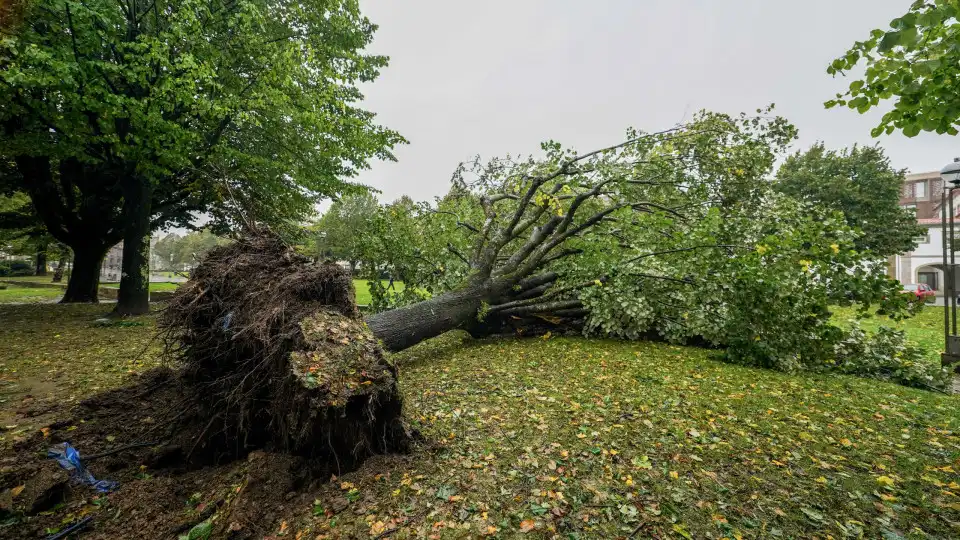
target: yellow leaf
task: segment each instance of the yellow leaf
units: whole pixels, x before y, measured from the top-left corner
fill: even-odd
[[[817,484],[818,483],[825,484],[827,483],[827,479],[825,477],[821,476],[816,479]]]
[[[895,481],[891,478],[887,476],[881,476],[877,478],[877,483],[881,485],[888,486],[893,486]]]
[[[339,485],[342,490],[347,490],[352,489],[356,486],[355,485],[349,482],[343,482]]]
[[[20,485],[11,489],[11,493],[14,498],[18,496],[25,488],[25,485]]]
[[[49,436],[50,432],[50,428],[48,427],[43,427],[45,428],[41,428],[40,430],[45,438]]]
[[[670,471],[669,474],[670,478],[674,479],[678,479],[679,477],[679,475],[677,471]]]
[[[526,519],[528,520],[523,520],[520,524],[520,530],[525,533],[533,530],[537,527],[535,521],[531,519]]]
[[[848,447],[852,445],[852,443],[849,439],[845,438],[841,438],[843,439],[840,439],[840,442],[843,446]]]

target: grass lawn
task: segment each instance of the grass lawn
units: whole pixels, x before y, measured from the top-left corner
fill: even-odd
[[[577,538],[857,538],[960,538],[960,399],[855,377],[779,373],[717,363],[706,350],[658,344],[566,338],[474,341],[452,332],[394,356],[398,363],[407,416],[428,441],[409,456],[377,459],[318,488],[314,506],[289,506],[273,526],[291,537],[368,538],[388,533],[390,538],[514,536]],[[143,326],[95,328],[89,323],[106,308],[94,306],[25,305],[0,307],[0,377],[5,384],[3,422],[17,427],[0,433],[0,445],[39,427],[35,419],[14,417],[11,412],[28,392],[51,397],[63,408],[93,391],[120,384],[126,375],[156,363],[152,316],[142,317]],[[348,501],[349,511],[326,512],[338,500]]]
[[[149,287],[151,291],[176,291],[182,283],[169,282],[150,282]],[[111,288],[119,288],[119,282],[102,282],[100,286]]]
[[[7,287],[4,289],[0,289],[0,303],[26,303],[49,302],[60,298],[63,294],[62,290],[54,288],[35,288],[25,287],[9,284],[0,284]]]
[[[369,280],[354,279],[353,282],[356,293],[356,301],[358,305],[363,306],[371,304],[371,294],[369,288]],[[394,289],[399,292],[404,290],[404,283],[394,281]],[[389,284],[389,281],[383,281],[385,286]]]
[[[940,354],[944,347],[943,324],[944,308],[930,305],[925,305],[922,311],[916,316],[910,319],[902,321],[893,321],[886,317],[872,316],[859,321],[861,328],[868,332],[873,332],[881,325],[904,331],[908,340],[917,344],[927,351],[926,357],[932,362],[940,363]],[[833,307],[834,317],[840,324],[846,326],[856,321],[856,311],[852,308]]]
[[[0,303],[7,302],[24,302],[41,301],[56,298],[58,294],[46,293],[22,296],[12,293],[0,294]],[[370,305],[371,297],[368,280],[354,279],[354,283],[358,305]],[[174,291],[182,284],[174,282],[150,282],[150,291]],[[29,282],[52,282],[52,275],[43,277],[31,276],[10,277],[1,279]],[[119,283],[111,282],[101,282],[101,286],[114,288],[119,287]],[[394,287],[401,292],[405,286],[402,282],[395,282]],[[171,272],[160,272],[161,275],[173,273]]]

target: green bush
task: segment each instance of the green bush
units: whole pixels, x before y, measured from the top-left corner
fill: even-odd
[[[903,331],[882,326],[872,335],[867,334],[856,324],[848,333],[846,337],[834,346],[834,358],[827,362],[827,368],[845,373],[895,382],[907,386],[944,391],[949,386],[951,377],[947,370],[924,359],[924,350],[908,342]]]
[[[34,274],[34,269],[32,264],[27,261],[13,260],[15,261],[0,261],[0,277],[26,276],[30,276]]]

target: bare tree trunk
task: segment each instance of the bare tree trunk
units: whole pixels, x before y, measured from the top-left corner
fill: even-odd
[[[37,246],[36,257],[35,276],[47,276],[47,244],[45,243]]]
[[[55,283],[61,283],[63,278],[67,259],[67,254],[65,249],[61,248],[60,255],[58,260],[56,269],[54,273],[53,280],[51,280]]]

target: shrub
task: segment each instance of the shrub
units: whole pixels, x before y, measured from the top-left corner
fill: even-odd
[[[31,263],[27,261],[13,260],[15,261],[0,261],[0,277],[25,276],[30,276],[34,274],[34,269]]]
[[[907,386],[944,391],[949,386],[951,378],[948,370],[923,359],[924,353],[923,349],[907,341],[903,331],[881,326],[875,334],[869,335],[856,325],[848,332],[846,337],[834,345],[834,358],[827,363],[828,369],[832,369],[845,373],[895,382]]]

